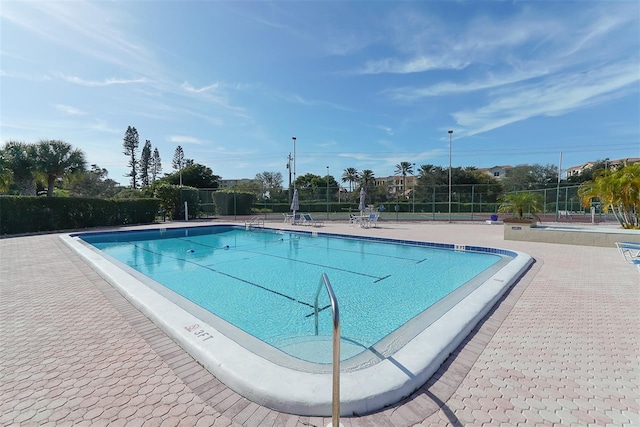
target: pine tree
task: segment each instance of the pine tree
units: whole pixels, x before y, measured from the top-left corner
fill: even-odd
[[[161,159],[159,153],[158,148],[155,148],[152,155],[150,165],[150,170],[152,181],[154,183],[156,179],[162,170]]]
[[[138,187],[137,178],[138,175],[137,170],[138,162],[136,157],[139,144],[139,138],[138,133],[135,127],[128,126],[124,138],[123,146],[124,150],[124,154],[130,157],[128,165],[131,169],[130,173],[124,176],[131,177],[131,186],[134,190]]]
[[[142,150],[139,162],[140,178],[140,183],[142,187],[148,186],[150,182],[149,175],[150,175],[151,159],[152,152],[151,149],[151,140],[146,140]]]
[[[179,171],[180,175],[180,181],[179,185],[182,186],[182,170],[185,166],[185,161],[184,152],[181,146],[179,145],[175,149],[172,165],[175,170]]]

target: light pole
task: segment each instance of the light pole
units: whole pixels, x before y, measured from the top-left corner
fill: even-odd
[[[289,203],[291,203],[292,199],[292,174],[291,165],[292,157],[290,152],[286,160],[288,160],[287,164],[289,183],[288,189]]]
[[[412,211],[415,215],[415,163],[413,163],[412,166],[413,173],[412,174],[413,178],[412,183],[413,183],[412,188],[412,196],[413,200],[412,201]]]
[[[292,137],[293,143],[293,187],[295,191],[296,182],[295,184],[296,178],[296,136]]]
[[[449,180],[448,187],[448,222],[451,223],[451,216],[452,182],[452,138],[453,130],[449,130],[449,171],[448,182]]]
[[[329,218],[329,175],[329,166],[326,166],[327,171],[326,178],[326,190],[327,208],[327,221]]]

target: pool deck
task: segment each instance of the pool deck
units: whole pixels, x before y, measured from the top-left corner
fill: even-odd
[[[504,240],[502,225],[384,222],[369,230],[350,226],[345,222],[328,222],[316,231],[507,248],[524,252],[537,259],[535,264],[426,384],[402,402],[372,414],[340,418],[343,426],[486,425],[640,425],[640,274],[636,267],[625,262],[614,246],[610,248]],[[298,416],[277,412],[251,402],[221,384],[61,242],[57,234],[0,239],[0,425],[55,425],[325,426],[331,418]]]

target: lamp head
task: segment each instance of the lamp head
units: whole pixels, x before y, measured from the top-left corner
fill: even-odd
[[[448,133],[451,134],[453,133],[453,130],[449,130]]]

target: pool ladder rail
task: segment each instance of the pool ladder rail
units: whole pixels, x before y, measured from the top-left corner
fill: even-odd
[[[254,226],[260,226],[260,222],[262,223],[262,227],[263,229],[265,225],[265,221],[263,217],[255,216],[244,222],[246,223],[245,224],[245,229],[248,230],[252,229]]]
[[[333,338],[333,359],[332,382],[332,422],[326,427],[342,427],[339,421],[340,415],[340,324],[338,303],[327,275],[323,272],[316,291],[314,305],[315,335],[318,335],[318,316],[319,310],[318,305],[319,295],[323,285],[327,292],[330,300],[332,310]]]

